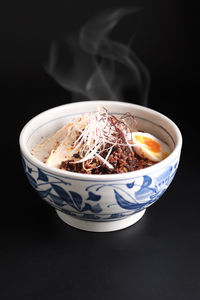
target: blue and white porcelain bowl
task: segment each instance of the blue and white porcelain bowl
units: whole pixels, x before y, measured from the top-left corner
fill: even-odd
[[[168,118],[162,114],[151,109],[137,105],[122,102],[108,101],[88,101],[86,102],[78,102],[59,106],[41,113],[28,122],[23,129],[20,136],[20,145],[24,170],[31,185],[36,190],[40,197],[56,209],[58,216],[66,223],[77,228],[90,231],[112,231],[121,229],[130,226],[139,220],[143,215],[146,209],[161,197],[168,187],[175,175],[179,162],[182,144],[182,139],[181,134],[177,126]],[[131,112],[136,118],[139,128],[154,135],[168,144],[171,150],[171,154],[164,160],[154,165],[144,169],[121,174],[103,175],[92,175],[75,173],[54,168],[47,165],[32,156],[30,152],[33,146],[40,142],[42,138],[50,135],[70,121],[77,115],[89,112],[95,111],[98,105],[106,107],[111,113],[120,114],[127,112]]]

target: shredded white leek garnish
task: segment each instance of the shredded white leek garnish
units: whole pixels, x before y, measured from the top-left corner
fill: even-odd
[[[95,157],[97,158],[110,169],[113,169],[113,166],[107,161],[110,155],[114,146],[116,145],[129,146],[132,152],[133,142],[131,139],[131,132],[135,129],[130,127],[129,122],[131,122],[131,127],[137,127],[137,123],[133,115],[128,113],[124,114],[119,118],[110,113],[106,109],[102,107],[95,112],[90,114],[88,118],[88,122],[83,130],[79,130],[80,134],[74,143],[74,148],[71,153],[71,155],[78,152],[80,159],[73,162],[74,163],[83,163],[83,168],[86,161],[92,161]],[[102,157],[101,153],[107,149],[108,152],[105,158]],[[74,127],[76,124],[74,121]]]

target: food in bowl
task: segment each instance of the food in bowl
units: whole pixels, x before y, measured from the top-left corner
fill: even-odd
[[[79,102],[67,104],[50,109],[37,115],[26,124],[22,130],[20,136],[20,147],[22,158],[22,162],[26,176],[32,186],[39,196],[55,209],[59,217],[66,223],[74,227],[85,230],[100,232],[118,230],[129,226],[137,222],[144,214],[146,209],[160,198],[167,189],[174,177],[178,168],[182,144],[182,137],[180,131],[174,122],[162,114],[151,109],[134,104],[116,101],[106,101],[93,101]],[[79,116],[87,115],[95,112],[98,106],[104,107],[118,117],[129,112],[134,115],[137,123],[130,118],[129,121],[141,136],[144,133],[148,133],[169,145],[170,154],[165,158],[149,167],[134,171],[115,174],[89,174],[74,172],[63,170],[58,167],[53,167],[44,162],[49,156],[48,152],[41,153],[40,159],[31,154],[34,147],[41,144],[50,137],[60,130],[62,136],[62,128],[68,125],[72,122]],[[54,142],[52,138],[48,142]]]
[[[61,128],[52,135],[46,138],[43,142],[36,145],[32,150],[32,155],[48,165],[54,167],[64,170],[73,172],[89,174],[111,174],[124,173],[139,170],[150,166],[166,158],[171,153],[168,145],[151,134],[139,130],[137,122],[133,114],[127,112],[120,115],[115,115],[111,113],[104,107],[99,107],[96,111],[88,114],[84,114],[77,117],[71,122]]]

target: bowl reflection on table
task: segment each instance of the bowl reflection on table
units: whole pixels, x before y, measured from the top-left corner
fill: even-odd
[[[108,101],[88,101],[62,105],[46,111],[38,115],[28,122],[23,129],[20,135],[20,146],[23,166],[27,177],[30,183],[40,196],[44,200],[56,209],[59,217],[68,224],[77,228],[90,231],[111,231],[121,229],[131,225],[138,221],[143,215],[147,207],[159,199],[166,190],[174,177],[177,169],[180,157],[182,142],[181,134],[177,126],[167,117],[151,109],[137,105],[122,102]],[[49,136],[72,120],[76,115],[95,111],[98,106],[105,106],[111,113],[120,114],[128,112],[132,113],[135,117],[137,121],[139,129],[152,134],[167,143],[172,153],[162,161],[154,165],[144,169],[120,174],[96,175],[75,173],[54,168],[49,166],[32,156],[30,152],[33,146],[40,142],[42,138]]]

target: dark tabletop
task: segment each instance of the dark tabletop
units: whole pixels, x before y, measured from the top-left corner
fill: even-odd
[[[37,5],[34,1],[21,3],[13,1],[5,3],[5,13],[1,11],[1,59],[2,124],[1,130],[3,137],[1,145],[3,168],[1,187],[1,227],[0,266],[0,299],[76,299],[166,299],[200,299],[200,223],[199,174],[198,170],[199,162],[199,79],[197,39],[196,8],[181,1],[137,1],[144,7],[137,29],[136,49],[138,54],[148,67],[151,74],[151,84],[148,106],[170,117],[179,127],[183,136],[183,147],[179,168],[172,183],[160,200],[148,208],[143,218],[136,224],[123,230],[107,233],[95,233],[82,231],[68,226],[60,220],[53,209],[40,199],[29,184],[24,174],[20,158],[18,139],[21,130],[25,123],[37,114],[49,108],[69,102],[71,95],[44,71],[43,62],[47,59],[50,41],[57,38],[65,32],[76,30],[91,15],[101,9],[131,4],[131,1],[110,1],[109,6],[106,1],[98,4],[91,1],[83,2],[75,1],[71,2],[59,1],[52,4],[45,1]]]

